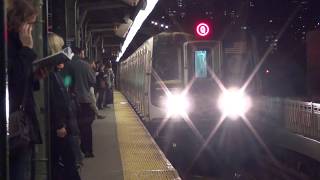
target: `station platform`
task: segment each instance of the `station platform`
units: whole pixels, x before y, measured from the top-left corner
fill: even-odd
[[[99,111],[107,117],[104,119],[99,119],[95,120],[92,126],[93,132],[93,152],[95,156],[94,158],[88,158],[84,159],[84,164],[80,171],[82,180],[181,180],[177,172],[161,151],[157,145],[123,95],[119,91],[114,91],[114,104],[109,108]]]

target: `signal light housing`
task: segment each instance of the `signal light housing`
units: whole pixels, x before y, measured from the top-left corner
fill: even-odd
[[[209,26],[205,23],[199,23],[196,28],[196,31],[198,35],[203,37],[208,35],[210,31],[210,30]]]
[[[209,22],[204,21],[200,21],[196,23],[195,28],[195,35],[198,37],[204,39],[202,38],[208,39],[210,38],[213,32],[212,24]]]

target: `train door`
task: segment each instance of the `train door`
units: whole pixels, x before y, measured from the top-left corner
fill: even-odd
[[[217,94],[218,86],[216,82],[213,77],[219,78],[221,73],[221,43],[218,41],[192,41],[184,43],[184,86],[190,86],[189,94],[191,95],[193,103],[197,105],[196,109],[193,110],[193,114],[206,114],[202,111],[211,112],[212,102],[211,100],[215,99],[214,95]]]

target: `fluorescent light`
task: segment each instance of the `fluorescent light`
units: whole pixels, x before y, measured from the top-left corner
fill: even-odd
[[[158,1],[159,0],[147,0],[147,5],[145,9],[146,10],[140,10],[135,18],[133,23],[122,46],[120,51],[116,60],[116,62],[119,62],[120,59],[123,55],[129,45],[139,29],[140,29],[141,26],[150,13],[151,13]]]
[[[6,134],[9,135],[9,89],[8,82],[6,82],[6,89],[5,100],[6,116],[6,126],[7,126],[6,130]]]

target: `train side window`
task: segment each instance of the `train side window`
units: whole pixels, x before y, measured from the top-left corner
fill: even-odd
[[[195,51],[195,63],[194,61],[195,69],[195,77],[198,78],[206,78],[207,76],[207,51],[201,50],[197,50],[199,51]]]

